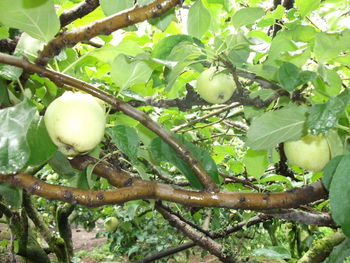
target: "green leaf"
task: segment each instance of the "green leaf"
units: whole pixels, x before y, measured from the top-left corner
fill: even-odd
[[[255,7],[247,7],[249,8],[244,8],[239,10],[236,12],[235,13],[232,18],[232,22],[235,28],[238,29],[242,26],[244,26],[253,24],[265,14],[265,13],[263,8]]]
[[[346,261],[346,258],[350,257],[350,239],[345,239],[342,243],[335,247],[334,248],[328,258],[328,263],[344,263],[349,261]]]
[[[197,38],[201,38],[204,33],[208,31],[210,24],[211,19],[211,15],[209,11],[206,9],[202,3],[202,0],[196,0],[196,1],[191,7],[188,14],[187,21],[187,28],[188,34]]]
[[[48,163],[54,171],[61,175],[69,178],[70,177],[74,175],[75,173],[69,161],[66,156],[61,153],[60,151],[56,151],[52,158],[48,161]]]
[[[341,226],[343,231],[345,235],[349,237],[350,235],[350,182],[349,178],[350,170],[350,165],[349,167],[350,159],[350,155],[343,155],[336,169],[331,182],[329,192],[330,204],[330,208],[334,221]]]
[[[248,58],[250,54],[250,49],[248,48],[241,48],[237,49],[233,49],[229,51],[228,58],[232,64],[236,66],[241,67],[243,66],[243,64],[247,63]]]
[[[122,54],[116,57],[112,64],[111,72],[111,76],[115,84],[119,86],[122,90],[126,89],[135,84],[148,82],[149,79],[153,71],[149,64],[144,61],[140,60],[131,60],[126,56]]]
[[[306,0],[308,1],[302,0],[296,0],[295,4],[297,9],[299,9],[300,13],[301,16],[303,17],[307,15],[312,11],[318,8],[320,4],[320,0]]]
[[[109,16],[126,9],[130,8],[134,6],[134,0],[100,0],[100,5],[104,14],[107,16]]]
[[[170,54],[174,47],[176,47],[179,43],[184,42],[188,42],[193,43],[200,46],[204,46],[203,45],[199,40],[187,35],[172,35],[165,38],[161,39],[158,43],[154,45],[152,53],[152,57],[164,60],[166,60],[168,56]]]
[[[266,150],[255,151],[249,148],[243,160],[243,162],[246,168],[247,172],[249,176],[253,176],[254,178],[258,179],[263,175],[269,164]]]
[[[175,152],[175,150],[166,143],[158,136],[151,141],[150,146],[150,150],[152,158],[158,162],[167,162],[171,163],[179,169],[182,174],[184,174],[194,188],[203,189],[203,187],[200,182],[186,162]],[[187,148],[193,154],[216,183],[219,183],[218,173],[216,165],[214,161],[211,157],[209,153],[203,149],[196,146],[186,141],[180,136],[176,136],[180,142],[184,144]]]
[[[343,113],[350,100],[350,90],[346,90],[336,97],[331,98],[330,100],[325,103],[315,105],[310,108],[309,112],[309,116],[307,122],[308,132],[312,134],[317,134],[324,133],[332,129],[336,125],[338,120]]]
[[[330,59],[334,58],[338,56],[342,50],[342,46],[337,43],[341,41],[342,41],[339,34],[331,34],[322,32],[318,32],[316,35],[315,42],[314,50],[316,58],[321,62]]]
[[[163,31],[166,30],[166,29],[172,21],[176,18],[175,13],[175,9],[172,9],[170,10],[161,16],[156,18],[149,19],[148,22]]]
[[[306,83],[310,81],[316,77],[316,73],[308,71],[303,71],[299,70],[299,68],[292,63],[288,62],[284,62],[280,68],[279,67],[278,75],[278,79],[284,89],[290,92],[294,91],[297,87]]]
[[[7,84],[4,79],[0,79],[0,107],[6,108],[6,107],[11,105],[11,103],[9,99],[9,96],[7,88]]]
[[[114,59],[119,55],[122,54],[126,55],[135,56],[141,53],[143,53],[143,50],[136,41],[130,40],[123,40],[116,46],[115,46],[108,44],[102,47],[103,48],[96,49],[89,54],[91,56],[95,57],[100,60],[106,63],[112,64]]]
[[[80,189],[87,190],[91,189],[92,185],[89,184],[87,169],[85,169],[83,170],[78,172],[75,176],[70,178],[70,185],[71,187],[75,187]]]
[[[36,109],[27,99],[13,107],[0,110],[0,173],[5,174],[9,174],[17,172],[23,168],[29,159],[30,151],[26,136],[30,125],[36,113]]]
[[[280,246],[276,246],[272,247],[260,248],[253,251],[252,255],[258,257],[256,256],[261,256],[265,257],[274,258],[291,259],[291,255],[289,251],[285,248]]]
[[[278,74],[278,78],[280,83],[284,88],[286,90],[290,92],[294,90],[298,85],[299,82],[298,77],[300,73],[300,71],[298,67],[293,64],[285,61],[279,69]]]
[[[249,130],[247,134],[247,138],[246,145],[255,150],[259,150],[268,149],[274,147],[279,143],[290,140],[297,140],[305,133],[305,128],[304,130],[306,118],[305,114],[307,109],[304,107],[293,105],[283,109],[265,113],[253,120]]]
[[[5,202],[13,208],[15,209],[19,209],[21,207],[22,203],[22,189],[15,187],[12,185],[7,184],[2,182],[0,182],[0,196],[2,196],[5,200]]]
[[[129,126],[123,125],[118,125],[107,129],[106,132],[111,138],[112,142],[124,153],[133,161],[137,161],[137,156],[138,150],[140,146],[140,141],[137,133],[135,129]]]
[[[46,129],[44,121],[42,117],[35,116],[33,121],[28,129],[27,138],[30,150],[30,156],[26,166],[35,166],[43,164],[51,158],[58,148],[53,144],[50,138]]]
[[[9,29],[8,27],[4,27],[0,26],[0,39],[7,38],[9,37]]]
[[[294,41],[301,42],[308,42],[314,40],[317,32],[314,27],[305,25],[297,25],[296,27],[292,29],[292,38]]]
[[[46,3],[49,0],[22,0],[24,8],[32,8],[40,6]]]
[[[53,38],[56,35],[60,28],[60,23],[54,7],[54,4],[52,0],[48,0],[40,5],[30,8],[25,7],[22,1],[2,0],[0,2],[0,22],[4,25],[22,30],[30,35],[31,37],[47,42]]]
[[[333,176],[339,164],[343,157],[342,155],[339,155],[330,160],[327,164],[323,171],[323,184],[328,191],[329,191]]]
[[[344,146],[342,140],[338,134],[337,130],[331,130],[326,134],[326,138],[330,149],[331,154],[331,158],[335,157],[336,156],[344,154]]]

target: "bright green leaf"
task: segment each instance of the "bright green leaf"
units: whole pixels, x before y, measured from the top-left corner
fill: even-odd
[[[349,204],[350,196],[350,179],[349,181],[350,167],[349,165],[350,161],[350,155],[344,155],[340,161],[336,169],[331,182],[330,187],[329,193],[330,203],[330,208],[334,221],[341,226],[343,231],[346,236],[350,237],[350,202]]]
[[[201,38],[204,33],[209,29],[211,19],[211,15],[209,11],[206,9],[201,0],[196,0],[196,1],[191,7],[188,14],[187,27],[188,34],[197,38]]]
[[[328,191],[329,191],[333,176],[339,164],[343,157],[339,155],[329,161],[326,166],[323,170],[323,184]]]
[[[7,0],[0,0],[0,22],[4,25],[22,30],[30,35],[31,37],[47,42],[53,38],[56,35],[60,28],[60,23],[54,7],[53,0],[48,0],[44,3],[38,6],[30,8],[25,8],[22,1],[16,0],[17,1]]]
[[[58,148],[53,144],[50,138],[46,129],[44,121],[42,117],[35,116],[35,117],[30,126],[28,130],[27,136],[27,140],[30,150],[30,157],[27,163],[27,166],[35,166],[43,164],[51,158]]]
[[[276,247],[270,247],[260,248],[253,251],[252,255],[255,256],[260,256],[272,258],[278,258],[287,259],[291,259],[291,255],[289,251],[285,248],[284,247],[280,247],[274,246]]]
[[[321,1],[319,0],[306,0],[308,1],[302,0],[296,0],[295,4],[297,9],[299,9],[301,16],[303,17],[307,15],[311,12],[319,7]]]
[[[232,22],[235,28],[238,29],[242,26],[250,25],[253,24],[265,14],[264,9],[259,7],[249,7],[247,8],[243,8],[239,10],[236,12],[235,13],[232,18]]]
[[[0,182],[0,196],[2,196],[7,204],[11,206],[11,207],[15,209],[19,209],[21,207],[22,203],[22,189],[15,187],[12,185],[7,184],[2,182]]]
[[[30,149],[26,137],[28,130],[37,110],[27,99],[16,106],[0,110],[0,173],[5,174],[9,174],[14,173],[22,169],[28,161],[30,154]]]
[[[295,88],[297,88],[299,82],[298,77],[300,73],[300,69],[293,64],[288,62],[285,62],[279,69],[278,73],[278,77],[279,81],[286,91],[292,92]]]
[[[269,164],[266,150],[261,150],[257,151],[250,149],[249,148],[243,160],[243,162],[246,168],[248,175],[258,179],[263,175]]]
[[[129,88],[131,85],[141,83],[146,83],[149,79],[153,71],[153,70],[147,62],[140,60],[131,60],[126,56],[121,54],[113,61],[111,71],[111,76],[114,82],[123,89]]]
[[[345,260],[350,257],[350,239],[346,238],[342,243],[337,246],[334,247],[329,257],[327,262],[330,263],[344,263],[349,262]]]
[[[153,48],[152,57],[164,60],[166,60],[169,54],[170,54],[174,47],[176,47],[179,43],[184,42],[188,42],[193,43],[200,46],[204,45],[198,40],[190,36],[186,35],[172,35],[162,39],[157,43],[155,44]]]
[[[290,140],[297,140],[304,134],[305,130],[305,124],[306,118],[305,114],[307,110],[303,107],[294,105],[283,109],[265,113],[253,120],[247,135],[247,139],[246,144],[253,149],[256,150],[268,149],[274,147],[279,143]]]
[[[109,16],[121,11],[128,9],[134,6],[134,0],[100,0],[100,5],[102,9],[104,14],[107,16]]]
[[[135,161],[137,160],[137,155],[140,144],[139,138],[137,133],[135,129],[129,126],[122,125],[118,125],[107,129],[106,132],[111,138],[113,143],[124,153],[132,160]]]
[[[330,100],[325,103],[315,105],[310,108],[309,112],[309,116],[307,122],[308,132],[312,134],[317,134],[324,133],[332,129],[336,125],[338,120],[343,113],[348,104],[350,100],[350,90],[346,90],[336,97],[331,98]]]
[[[165,143],[161,138],[157,137],[151,141],[150,148],[152,158],[158,162],[170,162],[180,170],[182,174],[184,174],[194,188],[201,189],[203,188],[200,182],[186,162],[175,152],[175,150],[166,143]],[[213,179],[217,183],[219,183],[218,173],[216,165],[214,161],[211,157],[208,152],[186,141],[182,137],[178,136],[177,137],[197,159],[208,173]]]

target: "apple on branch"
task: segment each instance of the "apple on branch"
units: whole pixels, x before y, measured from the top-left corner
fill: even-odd
[[[284,151],[287,158],[290,163],[298,166],[306,170],[314,172],[318,172],[322,170],[326,165],[330,159],[331,154],[329,146],[326,138],[322,135],[313,135],[309,134],[300,139],[301,140],[286,142],[284,144]]]
[[[218,71],[217,67],[211,67],[200,74],[197,80],[197,90],[200,96],[207,102],[215,104],[224,103],[231,98],[236,88],[236,85],[232,77],[232,76]]]
[[[103,138],[104,134],[106,120],[105,113],[105,109],[102,101],[89,94],[78,92],[72,93],[74,92],[67,91],[61,96],[53,101],[47,108],[44,118],[45,124],[51,139],[61,152],[67,156],[74,156],[80,154],[85,154],[89,152],[97,146]]]
[[[105,229],[110,232],[114,232],[117,228],[118,227],[118,223],[119,223],[117,218],[115,217],[109,217],[105,219],[104,225]]]

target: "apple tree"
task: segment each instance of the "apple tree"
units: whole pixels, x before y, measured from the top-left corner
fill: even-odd
[[[271,257],[290,262],[344,262],[350,259],[350,156],[348,150],[349,127],[350,33],[350,2],[340,0],[276,0],[272,1],[254,0],[132,0],[0,0],[0,213],[1,221],[9,226],[11,239],[0,241],[0,247],[8,252],[13,263],[18,255],[28,262],[75,262],[71,223],[80,223],[91,230],[101,218],[107,221],[105,234],[115,258],[123,257],[132,262],[164,261],[176,253],[196,246],[225,262],[259,262],[260,257]]]

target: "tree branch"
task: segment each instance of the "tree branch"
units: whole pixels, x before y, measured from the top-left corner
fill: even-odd
[[[344,234],[343,233],[339,231],[331,235],[329,235],[321,239],[317,240],[312,244],[310,249],[304,254],[302,258],[299,259],[297,263],[320,263],[324,261],[329,255],[332,251],[334,247],[341,243],[346,238]]]
[[[80,3],[71,9],[67,10],[66,10],[59,16],[61,27],[63,27],[69,24],[75,20],[79,18],[81,18],[88,14],[94,10],[99,6],[99,0],[84,0],[86,1]]]
[[[292,209],[285,210],[281,210],[271,211],[267,211],[267,214],[283,219],[290,221],[296,222],[301,224],[312,225],[325,226],[333,228],[337,227],[336,223],[333,220],[331,215],[329,214],[324,214],[320,213],[318,214]]]
[[[85,190],[64,186],[54,185],[48,184],[41,180],[30,175],[24,173],[13,175],[8,175],[0,174],[0,180],[25,189],[31,194],[34,194],[48,199],[64,201],[73,204],[79,204],[91,207],[95,207],[110,204],[121,204],[127,201],[143,199],[154,199],[180,203],[185,205],[197,207],[215,207],[256,210],[267,210],[279,208],[295,208],[308,203],[318,200],[327,196],[327,193],[320,181],[314,183],[301,188],[290,189],[284,192],[268,193],[254,193],[221,191],[216,193],[204,191],[196,191],[154,182],[150,182],[132,177],[124,171],[117,170],[105,163],[100,162],[94,169],[94,173],[102,177],[109,179],[112,185],[118,185],[121,189],[101,191]],[[81,156],[73,159],[72,164],[76,169],[81,169],[85,168],[87,164],[96,163],[96,159],[85,156]]]
[[[221,244],[218,243],[209,237],[202,234],[197,231],[189,225],[183,221],[182,221],[176,216],[170,213],[161,206],[157,204],[155,206],[158,212],[161,213],[164,218],[169,221],[171,225],[179,229],[188,237],[193,240],[196,244],[200,246],[204,249],[209,251],[212,254],[216,256],[223,262],[232,263],[237,262],[231,256],[225,255],[224,249]]]
[[[149,4],[141,7],[135,7],[135,9],[123,11],[112,16],[98,20],[89,25],[79,28],[74,31],[66,32],[61,33],[48,43],[40,53],[36,63],[43,66],[47,65],[48,61],[55,56],[58,55],[61,50],[66,47],[71,47],[80,42],[86,41],[98,35],[108,35],[117,30],[143,21],[148,19],[157,17],[163,14],[181,2],[181,0],[157,0]]]
[[[67,75],[43,68],[31,62],[12,56],[2,53],[0,53],[0,63],[8,64],[22,68],[32,73],[36,73],[53,81],[59,85],[65,84],[69,86],[74,87],[80,90],[88,93],[112,105],[116,110],[120,110],[127,115],[138,121],[155,133],[167,143],[187,162],[206,190],[214,192],[218,191],[218,188],[213,180],[191,152],[165,129],[154,121],[145,113],[134,108],[127,103],[118,99],[104,91],[97,88],[87,83]]]

